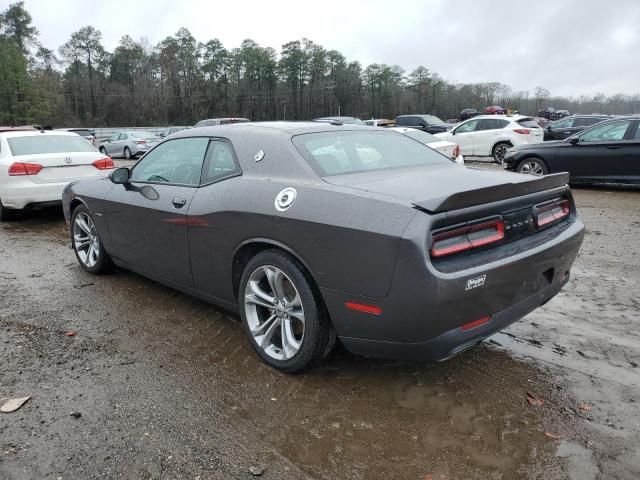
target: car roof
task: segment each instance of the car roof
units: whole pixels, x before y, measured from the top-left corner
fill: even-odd
[[[0,126],[0,132],[5,132],[26,131],[40,131],[34,127],[30,126]]]
[[[235,135],[255,133],[264,133],[285,134],[291,136],[306,133],[316,133],[332,131],[360,130],[370,132],[372,131],[371,127],[365,125],[351,124],[333,124],[326,122],[300,121],[271,121],[267,122],[248,122],[224,125],[220,125],[200,127],[196,127],[176,132],[172,138],[176,138],[205,135],[215,137],[224,137],[230,134]]]
[[[61,130],[22,130],[20,131],[10,131],[0,132],[0,136],[1,135],[7,138],[29,136],[40,136],[45,135],[49,136],[54,135],[60,135],[78,137],[77,133]]]

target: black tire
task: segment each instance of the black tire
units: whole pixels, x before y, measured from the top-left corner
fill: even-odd
[[[124,147],[123,154],[125,159],[129,160],[133,159],[133,157],[129,148],[130,147]]]
[[[518,173],[535,175],[536,176],[541,176],[546,175],[550,172],[545,162],[541,159],[537,157],[528,157],[522,160],[521,160],[516,169]]]
[[[16,211],[14,210],[8,209],[3,206],[1,202],[0,203],[0,221],[7,221],[15,218],[15,215]]]
[[[72,211],[70,226],[70,233],[73,250],[80,265],[87,272],[97,275],[107,273],[112,270],[113,266],[112,260],[106,251],[95,227],[95,221],[92,214],[88,208],[83,205],[79,205]],[[95,236],[98,240],[97,257],[95,264],[89,265],[82,257],[78,250],[77,243],[74,237],[74,227],[76,223],[76,219],[81,215],[85,215],[90,218],[94,226]]]
[[[493,146],[492,152],[492,156],[495,162],[499,164],[502,164],[505,155],[507,150],[513,146],[508,142],[500,142]]]
[[[240,283],[238,297],[242,321],[246,333],[254,349],[266,364],[284,373],[291,374],[299,373],[320,362],[330,351],[329,347],[332,340],[331,327],[327,313],[321,298],[310,277],[303,266],[295,259],[280,250],[268,250],[259,253],[248,262],[243,272]],[[274,358],[267,353],[256,341],[250,330],[247,310],[251,310],[245,299],[249,278],[263,267],[275,267],[284,273],[295,289],[300,297],[304,315],[304,332],[299,349],[292,357],[284,360]],[[277,327],[276,332],[282,333],[281,327]]]
[[[106,147],[102,146],[98,148],[100,149],[99,150],[102,154],[107,155]]]

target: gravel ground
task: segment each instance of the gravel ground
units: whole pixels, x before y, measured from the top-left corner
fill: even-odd
[[[640,315],[639,190],[616,188],[573,189],[588,234],[568,285],[554,300],[488,341],[444,363],[433,364],[384,361],[355,357],[339,349],[319,368],[302,376],[283,376],[262,365],[244,337],[238,319],[211,306],[126,271],[95,278],[80,269],[70,249],[60,209],[39,211],[0,226],[0,398],[32,397],[18,412],[0,414],[0,479],[61,478],[127,478],[244,479],[259,473],[266,479],[378,479],[565,479],[640,478],[640,383]],[[543,399],[543,405],[529,405],[527,395]],[[469,162],[471,168],[497,168],[488,164]]]

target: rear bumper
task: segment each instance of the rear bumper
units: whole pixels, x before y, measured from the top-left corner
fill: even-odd
[[[552,284],[531,296],[493,315],[489,322],[468,331],[464,331],[458,327],[450,330],[428,341],[413,343],[389,342],[340,337],[347,349],[353,353],[366,356],[401,359],[406,360],[428,360],[443,361],[473,346],[522,318],[554,297],[569,280],[568,273],[565,278],[556,284]]]
[[[35,184],[29,181],[15,185],[7,186],[3,187],[0,191],[0,200],[5,208],[12,209],[22,209],[30,205],[38,204],[47,205],[53,205],[62,201],[62,192],[68,182],[61,183]]]

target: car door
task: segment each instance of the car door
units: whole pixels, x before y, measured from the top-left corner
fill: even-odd
[[[105,197],[107,205],[105,214],[112,244],[112,256],[126,263],[133,269],[165,281],[187,286],[192,285],[187,236],[187,214],[195,191],[199,184],[202,167],[209,141],[208,137],[189,137],[165,141],[152,150],[132,168],[129,183],[122,185],[114,185]]]
[[[109,141],[103,144],[105,148],[107,154],[112,156],[115,155],[117,142],[119,137],[120,133],[114,133],[109,139]]]
[[[476,128],[476,133],[474,137],[474,154],[480,156],[488,156],[492,155],[493,146],[499,141],[499,137],[504,133],[502,129],[510,123],[506,120],[500,119],[485,119],[487,118],[481,120]]]
[[[477,134],[476,130],[480,123],[481,119],[472,119],[462,123],[451,131],[451,136],[447,139],[459,145],[461,150],[461,154],[465,156],[470,155],[475,155],[475,137]]]
[[[601,181],[610,180],[625,170],[625,164],[627,156],[631,151],[631,143],[627,139],[633,120],[629,119],[624,119],[597,125],[584,131],[569,139],[569,144],[557,149],[554,171],[569,171],[572,180],[587,181]]]
[[[194,286],[197,290],[212,296],[229,300],[234,300],[233,296],[229,297],[231,272],[229,271],[233,252],[237,245],[235,238],[242,237],[242,233],[247,227],[245,217],[237,211],[238,206],[229,203],[234,196],[232,192],[236,191],[242,181],[241,170],[231,143],[224,139],[213,139],[207,152],[202,173],[201,185],[194,194],[189,212],[188,238]],[[234,233],[227,233],[230,229]]]
[[[636,183],[640,183],[640,120],[635,120],[627,134],[628,142],[625,149],[624,163],[619,171],[616,172],[616,176],[623,182]]]

